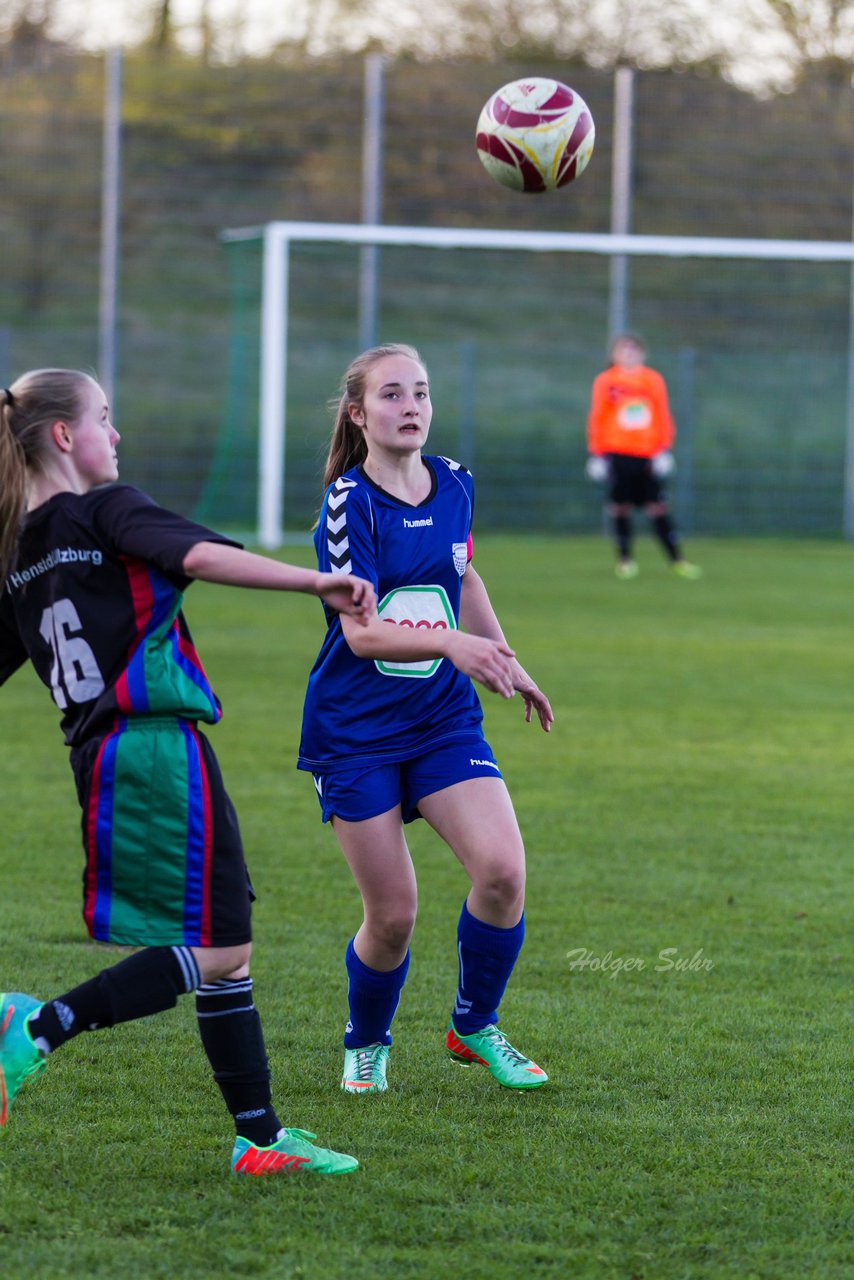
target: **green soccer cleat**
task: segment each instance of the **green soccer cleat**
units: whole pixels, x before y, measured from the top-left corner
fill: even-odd
[[[23,1084],[32,1075],[40,1074],[46,1067],[46,1058],[36,1046],[31,1037],[27,1025],[28,1017],[42,1007],[42,1002],[22,993],[13,992],[3,994],[0,998],[0,1128],[5,1127],[12,1103]]]
[[[377,1043],[367,1046],[354,1049],[345,1048],[344,1068],[341,1083],[341,1090],[354,1094],[377,1093],[386,1091],[388,1087],[386,1076],[389,1053],[389,1046]]]
[[[288,1128],[282,1131],[282,1136],[274,1143],[266,1147],[259,1147],[240,1135],[236,1138],[231,1159],[231,1171],[239,1175],[264,1176],[302,1172],[330,1175],[348,1174],[358,1168],[359,1161],[351,1156],[312,1145],[316,1135],[305,1130]]]
[[[495,1024],[489,1024],[481,1030],[468,1035],[459,1035],[451,1021],[446,1038],[446,1047],[453,1059],[461,1065],[483,1064],[501,1085],[509,1088],[528,1089],[539,1087],[548,1082],[548,1076],[538,1065],[513,1047],[504,1034]]]
[[[702,575],[702,571],[700,567],[686,560],[680,560],[673,563],[673,570],[676,575],[689,580],[698,580]]]
[[[639,576],[639,565],[633,560],[620,560],[615,567],[615,573],[618,578],[622,580],[631,580]]]

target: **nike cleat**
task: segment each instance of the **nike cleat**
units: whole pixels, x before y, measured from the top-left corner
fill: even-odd
[[[315,1134],[299,1129],[284,1129],[280,1138],[268,1147],[260,1147],[240,1135],[236,1138],[231,1158],[231,1171],[239,1175],[265,1176],[303,1172],[330,1175],[346,1174],[355,1170],[359,1163],[354,1157],[312,1145]]]
[[[46,1066],[46,1058],[36,1046],[31,1037],[27,1024],[28,1017],[42,1007],[42,1002],[22,993],[13,992],[0,995],[0,1129],[6,1125],[11,1105],[24,1082],[31,1076],[42,1073]]]
[[[386,1092],[388,1086],[386,1075],[389,1052],[389,1046],[377,1042],[371,1045],[354,1049],[345,1048],[345,1056],[341,1087],[343,1091],[355,1094]]]
[[[461,1065],[479,1064],[485,1066],[499,1083],[508,1088],[529,1089],[538,1087],[548,1082],[548,1076],[537,1064],[514,1048],[496,1025],[491,1024],[469,1035],[459,1035],[451,1022],[446,1038],[446,1048],[454,1060]]]

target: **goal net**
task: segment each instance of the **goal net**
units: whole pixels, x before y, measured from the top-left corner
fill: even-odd
[[[584,478],[586,420],[591,380],[604,367],[613,260],[626,264],[628,327],[644,336],[651,364],[666,376],[677,426],[676,473],[670,485],[671,503],[685,532],[824,535],[854,534],[852,293],[853,243],[755,240],[274,222],[222,233],[233,291],[231,353],[224,425],[198,514],[223,524],[255,527],[260,545],[274,549],[290,536],[306,536],[321,501],[320,480],[340,377],[358,349],[360,282],[369,248],[376,267],[378,304],[377,341],[402,341],[417,346],[430,370],[434,417],[429,450],[457,458],[475,471],[478,528],[587,533],[600,529],[602,492]]]

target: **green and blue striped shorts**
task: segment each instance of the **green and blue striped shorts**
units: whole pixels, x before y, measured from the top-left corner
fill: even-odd
[[[70,753],[81,807],[85,855],[83,916],[93,940],[140,946],[183,945],[210,947],[239,945],[251,940],[251,891],[236,813],[226,792],[214,751],[193,722],[171,717],[123,717],[105,737],[88,741]]]

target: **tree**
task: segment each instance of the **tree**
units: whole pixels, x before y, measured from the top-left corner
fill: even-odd
[[[706,0],[598,0],[594,6],[587,0],[435,0],[427,7],[418,0],[318,0],[306,24],[305,48],[314,55],[380,49],[390,55],[432,59],[455,57],[575,59],[600,68],[623,64],[644,68],[700,67],[717,71],[746,87],[789,88],[805,65],[834,59],[850,75],[854,49],[854,0],[717,0],[713,6]]]
[[[851,85],[854,68],[854,0],[764,0],[791,45],[794,62],[801,67],[809,63],[820,64],[830,77]]]
[[[157,0],[152,13],[152,26],[151,43],[158,51],[165,51],[173,45],[173,26],[171,0]]]

